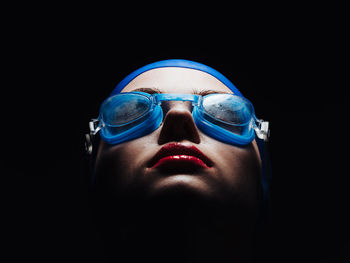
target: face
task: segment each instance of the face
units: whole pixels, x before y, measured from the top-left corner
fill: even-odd
[[[104,191],[112,197],[116,196],[121,197],[131,195],[140,196],[144,199],[162,197],[168,194],[177,195],[190,194],[204,199],[222,203],[233,201],[249,209],[256,209],[259,198],[261,162],[258,149],[255,141],[244,147],[240,147],[226,144],[208,136],[200,131],[193,121],[190,102],[173,101],[163,103],[164,118],[160,127],[152,133],[136,139],[116,145],[109,145],[101,140],[96,159],[96,177]],[[130,82],[121,92],[129,92],[139,90],[149,92],[192,94],[194,93],[204,95],[211,93],[233,93],[223,83],[207,73],[192,69],[170,67],[150,70],[140,75]],[[175,156],[162,159],[162,154]]]

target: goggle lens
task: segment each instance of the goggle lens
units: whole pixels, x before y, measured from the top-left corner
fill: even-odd
[[[149,97],[147,97],[141,94],[131,94],[123,93],[112,97],[106,101],[101,109],[101,116],[103,121],[106,125],[111,126],[117,127],[126,125],[140,118],[148,113],[152,105]]]
[[[251,105],[244,100],[239,97],[225,94],[214,94],[212,95],[204,96],[202,105],[204,112],[219,121],[225,122],[228,124],[236,125],[240,125],[245,124],[250,121],[252,116],[252,112]]]
[[[252,127],[252,120],[253,109],[250,103],[243,99],[237,96],[226,94],[212,94],[204,97],[200,108],[203,110],[203,118],[211,123],[231,132],[240,135],[248,133]]]

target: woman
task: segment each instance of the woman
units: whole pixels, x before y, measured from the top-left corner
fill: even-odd
[[[267,199],[267,183],[264,161],[261,154],[263,147],[262,139],[266,139],[268,135],[268,123],[256,118],[252,106],[229,80],[217,71],[203,64],[186,60],[164,60],[147,65],[135,71],[122,80],[102,104],[99,118],[90,122],[91,136],[100,131],[101,138],[92,149],[91,137],[88,135],[88,148],[93,154],[94,213],[97,225],[103,237],[106,255],[127,262],[138,262],[142,260],[157,262],[250,262],[254,259],[257,226],[261,220],[262,211]]]

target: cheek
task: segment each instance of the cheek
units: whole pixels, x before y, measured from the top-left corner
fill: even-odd
[[[125,167],[126,160],[125,162],[125,154],[123,154],[123,151],[120,146],[111,146],[104,144],[100,145],[99,152],[96,159],[95,172],[96,180],[96,184],[99,189],[103,189],[108,192],[112,192],[116,190],[121,184],[121,177],[120,175],[122,171],[128,174],[129,167]],[[121,167],[124,167],[123,171]]]
[[[101,142],[96,160],[95,170],[97,182],[104,187],[109,189],[113,192],[117,190],[127,189],[131,184],[140,179],[145,166],[150,157],[148,157],[150,150],[154,147],[151,138],[144,137],[118,145],[112,146]]]
[[[223,143],[220,147],[216,146],[216,149],[221,149],[216,152],[217,160],[217,167],[218,175],[220,178],[221,184],[226,188],[222,191],[230,195],[234,195],[243,201],[252,205],[256,203],[261,190],[261,164],[258,152],[256,150],[253,144],[251,144],[244,148],[234,147]]]

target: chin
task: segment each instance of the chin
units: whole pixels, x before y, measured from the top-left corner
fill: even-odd
[[[172,175],[161,179],[154,183],[143,200],[143,207],[148,215],[152,214],[157,220],[164,221],[170,220],[169,222],[185,219],[188,220],[195,220],[196,223],[201,222],[212,221],[215,216],[224,211],[230,211],[232,207],[227,207],[225,202],[222,199],[221,192],[206,181],[202,176],[194,175]]]
[[[205,180],[201,176],[195,175],[172,175],[160,179],[155,182],[154,183],[150,190],[149,195],[150,198],[174,198],[179,201],[183,198],[189,201],[191,198],[196,199],[201,199],[205,200],[213,198],[213,192],[211,188]]]

